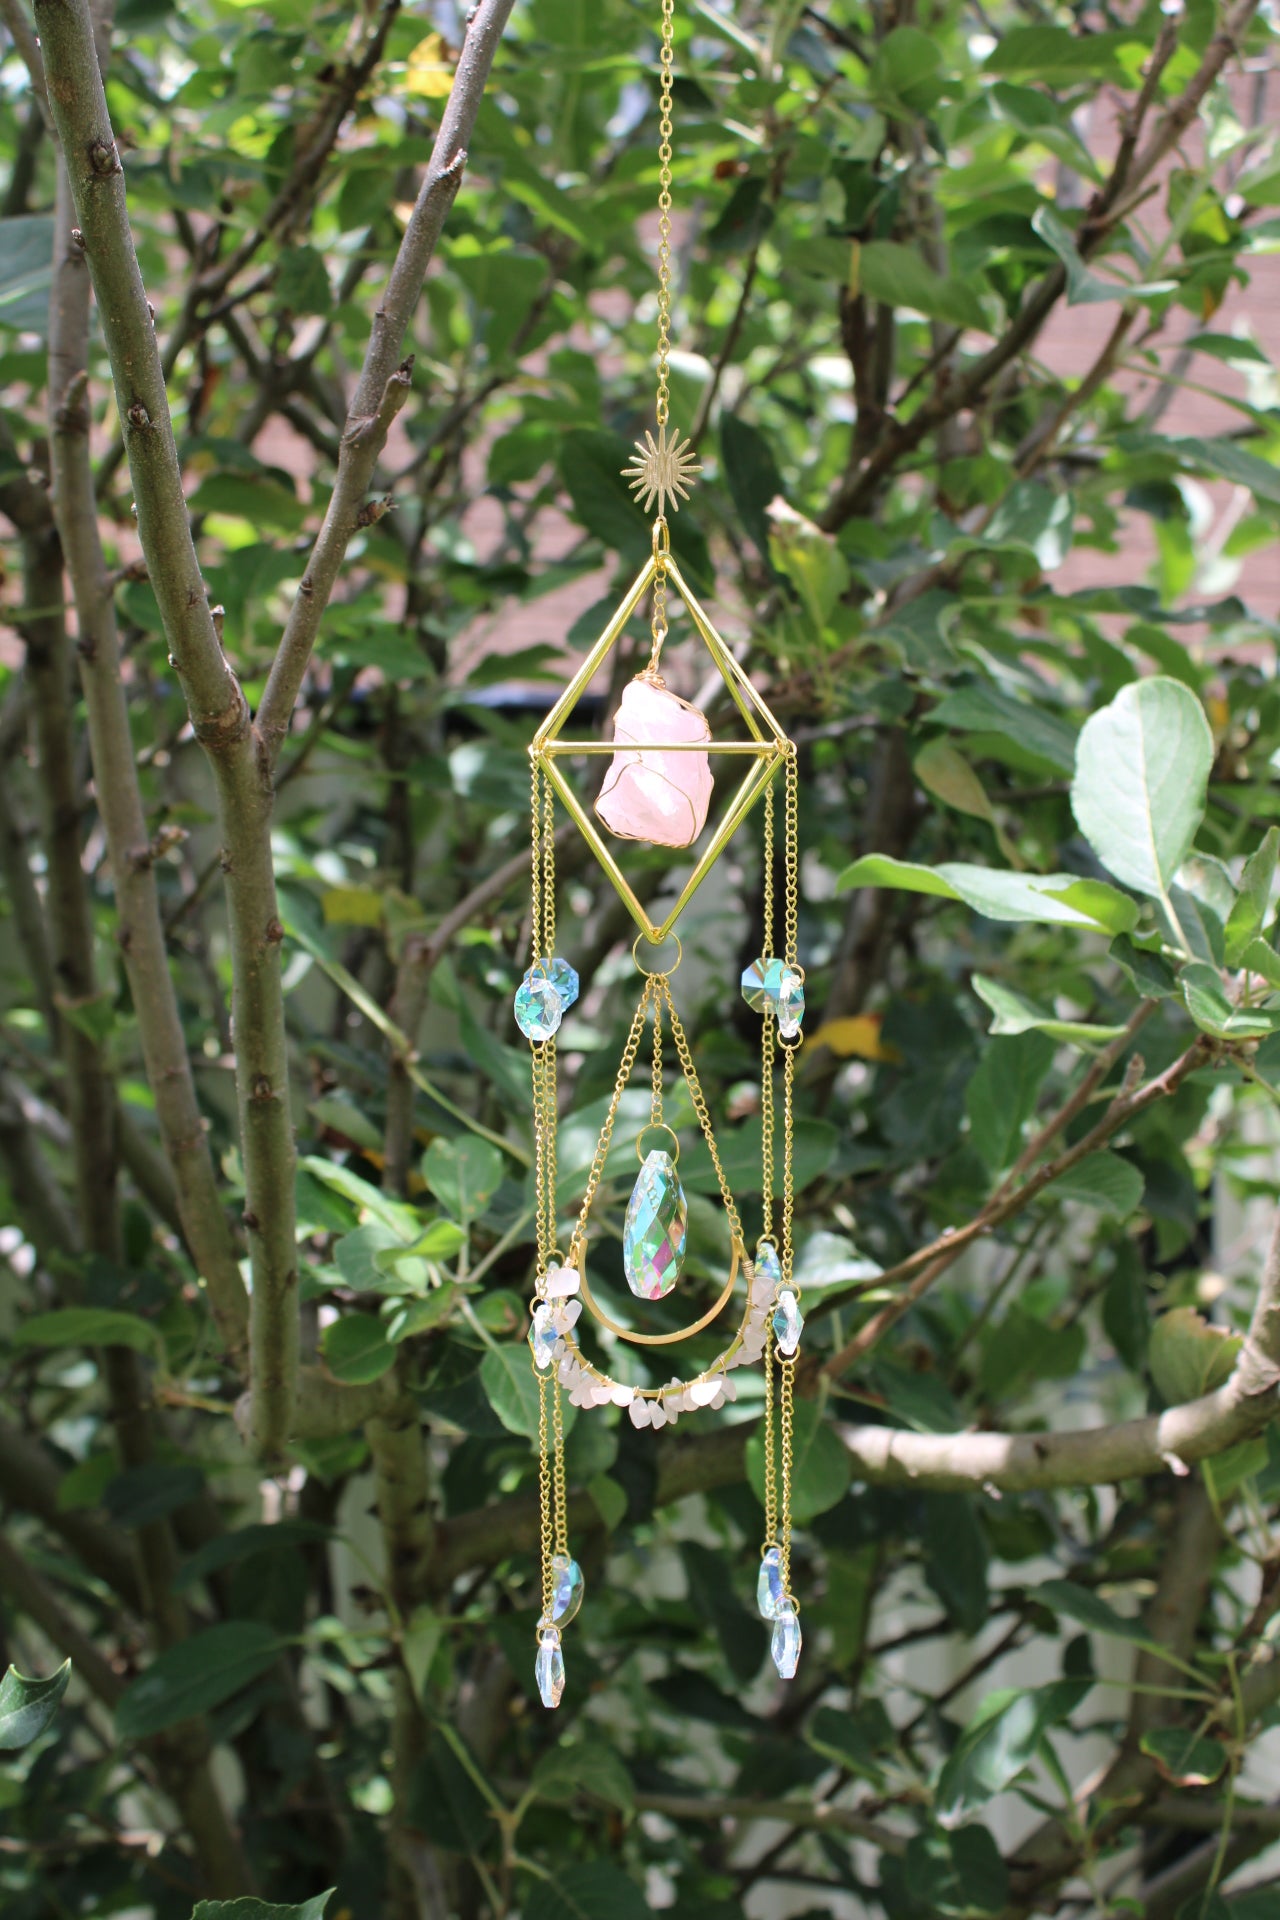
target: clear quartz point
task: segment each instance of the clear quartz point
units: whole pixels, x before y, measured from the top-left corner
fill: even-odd
[[[787,1040],[793,1038],[800,1032],[805,1009],[804,985],[802,976],[791,968],[784,965],[777,995],[776,1010],[780,1035]]]
[[[566,1553],[556,1553],[552,1560],[554,1579],[552,1617],[557,1626],[568,1625],[576,1616],[583,1601],[585,1586],[583,1574],[577,1561]]]
[[[565,1683],[565,1668],[559,1633],[555,1628],[547,1628],[540,1633],[538,1651],[535,1664],[535,1678],[542,1704],[548,1709],[558,1708],[562,1697]]]
[[[552,1364],[560,1331],[556,1324],[556,1309],[551,1303],[540,1302],[533,1309],[528,1337],[535,1364],[541,1372]]]
[[[771,1288],[778,1286],[782,1279],[782,1271],[780,1259],[776,1247],[769,1241],[763,1241],[756,1250],[754,1268],[756,1276],[766,1281]]]
[[[547,963],[540,962],[526,972],[516,993],[514,1004],[516,1024],[523,1035],[532,1042],[540,1043],[554,1036],[560,1026],[565,1004],[547,969]]]
[[[762,1555],[757,1585],[757,1608],[763,1620],[772,1621],[777,1619],[784,1601],[784,1593],[781,1574],[781,1550],[776,1544],[769,1547]]]
[[[795,1678],[802,1646],[802,1634],[798,1618],[791,1605],[784,1605],[775,1618],[771,1638],[771,1654],[780,1678],[788,1680]]]
[[[625,1274],[629,1288],[636,1297],[651,1300],[663,1299],[678,1282],[687,1242],[688,1210],[686,1198],[671,1154],[656,1148],[644,1158],[626,1211],[623,1241]]]
[[[772,1323],[778,1350],[789,1359],[797,1352],[804,1323],[795,1294],[791,1289],[785,1287],[779,1295],[772,1317]]]

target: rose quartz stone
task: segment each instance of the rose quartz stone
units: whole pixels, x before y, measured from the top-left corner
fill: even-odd
[[[664,753],[646,746],[650,742],[664,743],[709,741],[712,735],[704,715],[669,691],[637,677],[625,687],[614,723],[613,741],[631,743],[646,750],[615,752],[595,809],[608,829],[621,837],[672,847],[688,847],[704,827],[713,786],[708,754],[693,752]]]

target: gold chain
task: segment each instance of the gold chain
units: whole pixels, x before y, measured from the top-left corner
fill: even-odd
[[[685,1033],[675,1008],[667,976],[658,976],[660,991],[665,1001],[681,1067],[699,1123],[713,1164],[732,1237],[740,1244],[745,1244],[736,1205],[720,1157],[707,1105]]]
[[[620,1062],[610,1103],[593,1158],[573,1240],[584,1239],[587,1220],[600,1182],[612,1139],[612,1135],[620,1100],[629,1080],[647,1021],[648,1010],[658,976],[649,976],[636,1009]]]
[[[568,1555],[566,1481],[561,1384],[555,1379],[552,1386],[553,1430],[554,1454],[553,1471],[554,1525],[554,1547],[557,1554]]]
[[[653,1008],[653,1030],[651,1108],[651,1126],[658,1127],[663,1124],[662,1024],[661,998],[655,997]]]
[[[785,813],[784,836],[785,884],[785,939],[784,956],[788,966],[797,967],[798,901],[798,773],[794,743],[789,743],[785,771]]]
[[[766,1547],[776,1544],[778,1526],[777,1517],[776,1453],[774,1408],[775,1390],[774,1371],[775,1361],[773,1328],[771,1322],[767,1325],[764,1361],[764,1493],[765,1518],[764,1541]]]
[[[793,1262],[792,1230],[794,1199],[793,1100],[796,1046],[784,1047],[783,1170],[781,1266],[783,1282],[788,1287],[792,1286]]]
[[[541,957],[540,948],[542,928],[541,888],[543,859],[541,844],[540,768],[536,758],[531,759],[531,967],[535,967]]]
[[[539,1478],[542,1599],[542,1618],[540,1624],[551,1625],[554,1603],[554,1574],[552,1558],[554,1552],[551,1503],[551,1480],[548,1438],[547,1393],[550,1384],[548,1373],[538,1371],[535,1363],[534,1368],[539,1390]]]
[[[774,1166],[774,1077],[776,1061],[776,1025],[772,1009],[766,1004],[762,1022],[761,1078],[762,1160],[762,1238],[772,1236]],[[774,908],[774,796],[771,784],[764,793],[762,958],[767,961],[772,955]]]
[[[660,166],[658,273],[657,400],[656,415],[658,427],[665,427],[669,417],[669,370],[671,298],[670,288],[671,264],[672,103],[674,56],[674,0],[662,0],[660,71],[660,141],[658,150]]]
[[[540,1047],[531,1043],[531,1062],[534,1134],[536,1224],[539,1274],[544,1272],[551,1244],[546,1229],[546,1159],[548,1131],[545,1124],[543,1089],[543,1061]]]
[[[543,797],[544,801],[542,834],[544,869],[543,894],[544,928],[544,953],[548,962],[554,957],[556,924],[554,793],[550,779],[544,776]]]
[[[791,1595],[790,1563],[792,1530],[791,1495],[793,1456],[793,1402],[795,1359],[779,1356],[781,1375],[781,1500],[780,1571],[782,1590],[786,1595]]]

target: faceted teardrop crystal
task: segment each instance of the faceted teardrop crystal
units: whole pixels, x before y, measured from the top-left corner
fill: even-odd
[[[652,1300],[662,1299],[673,1289],[679,1277],[686,1247],[688,1216],[687,1201],[671,1154],[658,1148],[645,1155],[625,1215],[623,1243],[625,1272],[629,1288],[636,1297]]]
[[[566,1553],[558,1553],[553,1556],[552,1565],[554,1579],[552,1617],[558,1627],[566,1625],[575,1618],[581,1606],[585,1588],[584,1578],[579,1564]]]
[[[804,985],[802,976],[791,967],[784,967],[778,990],[776,1009],[780,1036],[786,1039],[794,1038],[800,1031],[805,1009]]]
[[[791,1289],[783,1289],[772,1317],[773,1330],[779,1351],[788,1358],[794,1355],[798,1349],[804,1323],[795,1294]]]
[[[560,994],[543,965],[539,964],[526,972],[515,996],[515,1017],[518,1028],[527,1039],[540,1043],[554,1036],[560,1026],[564,1005]]]
[[[559,1632],[551,1627],[540,1634],[535,1666],[535,1678],[541,1700],[545,1708],[552,1709],[559,1707],[565,1684],[565,1670]]]
[[[798,1618],[791,1606],[787,1605],[776,1615],[771,1637],[771,1654],[780,1677],[789,1680],[795,1677],[802,1645],[802,1636]]]
[[[757,1586],[757,1607],[762,1618],[767,1621],[776,1620],[782,1608],[784,1597],[781,1573],[781,1550],[776,1544],[769,1547],[762,1556]]]
[[[552,1364],[560,1331],[556,1324],[556,1308],[549,1302],[539,1302],[533,1310],[528,1338],[536,1367],[541,1371]]]
[[[763,1241],[757,1248],[755,1259],[755,1274],[772,1288],[780,1284],[782,1277],[781,1263],[776,1248],[771,1241]]]

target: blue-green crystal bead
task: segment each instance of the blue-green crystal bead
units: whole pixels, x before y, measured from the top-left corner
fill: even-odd
[[[779,957],[763,957],[752,962],[741,974],[741,987],[744,999],[752,1009],[762,1014],[771,1009],[776,1011],[778,996],[781,987],[784,964]]]
[[[780,1677],[788,1681],[795,1677],[802,1645],[802,1636],[798,1618],[791,1605],[785,1605],[775,1618],[771,1639],[771,1654]]]
[[[554,1036],[560,1025],[564,1007],[560,994],[545,970],[540,966],[527,971],[515,996],[515,1017],[518,1028],[527,1039],[540,1043]]]
[[[567,1554],[558,1553],[553,1556],[552,1563],[554,1584],[553,1589],[552,1620],[559,1626],[567,1625],[575,1618],[582,1604],[585,1588],[584,1578],[579,1564]]]
[[[755,1259],[755,1273],[772,1287],[779,1285],[782,1279],[781,1262],[775,1246],[769,1241],[763,1241],[757,1248]]]
[[[757,1608],[763,1620],[770,1621],[777,1619],[785,1599],[781,1575],[781,1549],[775,1544],[767,1549],[762,1556],[757,1585]]]
[[[580,987],[579,974],[566,960],[554,956],[545,965],[545,972],[559,995],[563,1012],[567,1012],[579,997]]]
[[[671,1154],[656,1148],[644,1158],[626,1211],[623,1240],[625,1276],[634,1296],[650,1300],[662,1299],[673,1289],[679,1277],[686,1248],[688,1215],[687,1201]]]

